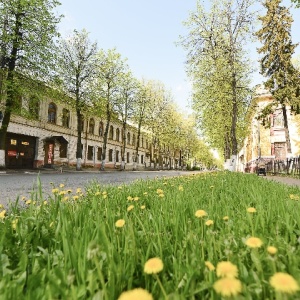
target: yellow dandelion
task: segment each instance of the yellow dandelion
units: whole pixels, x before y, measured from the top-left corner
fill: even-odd
[[[134,197],[133,199],[134,201],[138,201],[139,199],[139,197]]]
[[[68,194],[72,193],[72,191],[73,190],[69,189],[67,191]]]
[[[76,195],[72,197],[74,201],[75,200],[78,200],[79,198],[80,197]]]
[[[48,203],[45,199],[43,203],[45,205],[47,205]]]
[[[253,248],[257,248],[261,247],[263,243],[259,238],[255,237],[251,237],[247,239],[245,243],[248,247]]]
[[[267,252],[271,255],[275,255],[277,253],[278,249],[276,247],[272,246],[268,246],[267,248]]]
[[[59,187],[62,188],[66,185],[63,184],[60,184]]]
[[[1,204],[0,205],[0,209],[3,209],[4,206]]]
[[[123,292],[119,297],[118,300],[153,300],[153,298],[151,294],[148,291],[141,288],[137,288],[132,290]]]
[[[214,271],[215,269],[214,265],[209,261],[205,261],[205,265],[210,271]]]
[[[105,194],[102,196],[104,200],[105,199],[108,197],[108,196],[109,195]]]
[[[222,261],[217,264],[216,273],[218,277],[222,277],[233,278],[238,277],[238,270],[237,266],[233,264],[229,261]]]
[[[17,225],[18,221],[18,219],[13,219],[15,220],[11,220],[13,221],[11,222],[13,230],[16,230]]]
[[[207,220],[205,223],[206,226],[210,226],[214,224],[213,220]]]
[[[119,191],[120,190],[124,188],[122,186],[118,186]]]
[[[252,213],[256,213],[256,209],[253,207],[249,207],[248,209],[247,207],[247,212]]]
[[[224,216],[223,219],[224,221],[228,221],[229,219],[229,217],[228,216]]]
[[[163,185],[167,185],[167,182],[163,182]]]
[[[5,218],[6,210],[4,210],[0,212],[0,219],[4,219]]]
[[[107,191],[103,191],[102,194],[103,195],[107,195]]]
[[[52,190],[53,195],[54,194],[59,193],[59,189],[55,188],[53,189]]]
[[[70,197],[66,196],[61,200],[65,202],[69,200],[69,198]]]
[[[143,205],[140,207],[142,210],[145,209],[146,206],[144,205]]]
[[[207,214],[204,210],[198,210],[195,212],[195,216],[198,218],[201,218],[208,215]]]
[[[209,187],[212,189],[215,187],[213,185]]]
[[[179,191],[183,191],[184,190],[183,186],[180,185],[178,188]]]
[[[32,204],[35,205],[36,203],[36,201],[33,201]]]
[[[297,200],[295,201],[299,200],[299,195],[290,194],[290,196],[289,194],[290,199],[295,200]]]
[[[156,190],[157,194],[161,194],[164,193],[162,189],[157,189],[157,192]]]
[[[95,196],[97,196],[101,194],[100,191],[97,191],[95,194]]]
[[[59,195],[63,195],[67,194],[67,191],[60,191]]]
[[[120,219],[115,222],[115,226],[119,228],[123,227],[125,224],[125,220],[124,219]]]
[[[165,194],[161,193],[157,195],[162,198],[165,196],[163,195]]]
[[[83,193],[82,192],[81,188],[77,188],[76,191],[76,193],[81,194],[79,193]]]
[[[144,192],[143,195],[148,195],[148,193],[146,192]]]
[[[215,282],[213,286],[213,287],[217,293],[222,295],[224,297],[229,297],[238,295],[242,290],[242,286],[241,281],[235,278],[230,278],[226,277],[228,278],[222,278]]]
[[[128,201],[132,201],[134,199],[130,196],[128,196],[127,199]]]
[[[128,212],[132,210],[133,208],[134,210],[134,205],[130,205],[127,209]]]
[[[27,205],[31,204],[32,200],[30,199],[25,202]]]
[[[298,291],[299,290],[299,286],[296,280],[290,275],[286,273],[280,272],[276,273],[270,278],[270,284],[276,291],[288,294],[292,294]]]
[[[147,261],[144,266],[144,272],[148,274],[156,274],[163,270],[163,263],[161,259],[156,257],[154,258],[152,258]]]
[[[21,200],[24,201],[26,200],[26,197],[24,196],[22,196]]]

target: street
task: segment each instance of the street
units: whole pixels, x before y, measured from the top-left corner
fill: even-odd
[[[65,185],[66,189],[70,189],[83,188],[91,182],[97,182],[103,185],[118,185],[130,183],[137,179],[152,179],[156,177],[171,176],[190,175],[194,172],[178,171],[126,171],[122,172],[118,171],[90,172],[81,171],[79,172],[67,172],[63,173],[49,172],[42,172],[40,173],[32,171],[22,172],[14,172],[0,173],[0,203],[6,207],[8,205],[9,201],[14,202],[18,196],[28,198],[33,190],[36,190],[38,178],[40,179],[43,191],[45,195],[49,194],[54,186],[58,187],[60,183]]]

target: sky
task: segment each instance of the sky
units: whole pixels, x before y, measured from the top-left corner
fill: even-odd
[[[70,0],[60,0],[62,5],[57,8],[59,13],[65,15],[59,27],[62,36],[67,36],[75,29],[79,30],[86,29],[92,42],[97,42],[99,48],[106,49],[116,48],[123,58],[127,58],[129,66],[135,77],[139,79],[158,80],[164,83],[165,87],[170,90],[179,108],[186,112],[190,111],[190,97],[191,87],[185,71],[186,51],[178,44],[180,35],[187,35],[187,31],[182,22],[187,20],[190,12],[196,10],[196,0]],[[290,9],[294,20],[292,29],[293,43],[300,42],[300,9]],[[253,76],[253,85],[259,84],[263,79],[257,71]],[[257,45],[253,45],[250,56],[257,62],[256,49]],[[290,0],[283,0],[283,5],[291,6]],[[297,47],[296,55],[300,55],[300,46]]]

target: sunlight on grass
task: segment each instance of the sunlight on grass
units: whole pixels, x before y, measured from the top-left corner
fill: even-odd
[[[40,190],[29,198],[18,199],[26,209],[14,204],[8,209],[0,208],[0,249],[1,253],[0,290],[0,299],[173,299],[240,299],[300,299],[299,287],[300,277],[300,213],[300,189],[268,181],[255,175],[221,172],[135,182],[134,184],[116,187],[99,185],[95,181],[85,188],[79,187],[72,191],[62,184],[52,189],[52,197],[45,199]]]

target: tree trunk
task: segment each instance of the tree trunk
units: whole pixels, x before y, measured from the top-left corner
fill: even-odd
[[[104,133],[103,143],[102,160],[101,166],[100,170],[103,171],[105,170],[106,151],[107,147],[107,143],[109,130],[111,115],[110,110],[110,106],[109,101],[108,99],[107,108],[107,112],[106,114],[107,118],[106,122],[107,121]]]
[[[81,133],[82,131],[82,119],[81,112],[79,108],[76,109],[77,117],[77,140],[76,157],[77,161],[76,166],[76,170],[79,171],[81,170],[82,151]],[[78,107],[78,104],[77,105]]]
[[[122,125],[122,142],[121,159],[121,169],[122,171],[125,170],[125,157],[126,143],[127,139],[126,138],[126,122],[123,122]]]
[[[287,115],[287,112],[285,104],[282,104],[282,108],[283,114],[284,125],[286,141],[287,150],[288,154],[290,154],[292,153],[291,146],[289,130]]]
[[[138,125],[138,129],[137,140],[135,152],[135,163],[133,165],[133,171],[136,171],[137,170],[137,166],[139,154],[138,155],[140,141],[141,129],[141,120]]]

